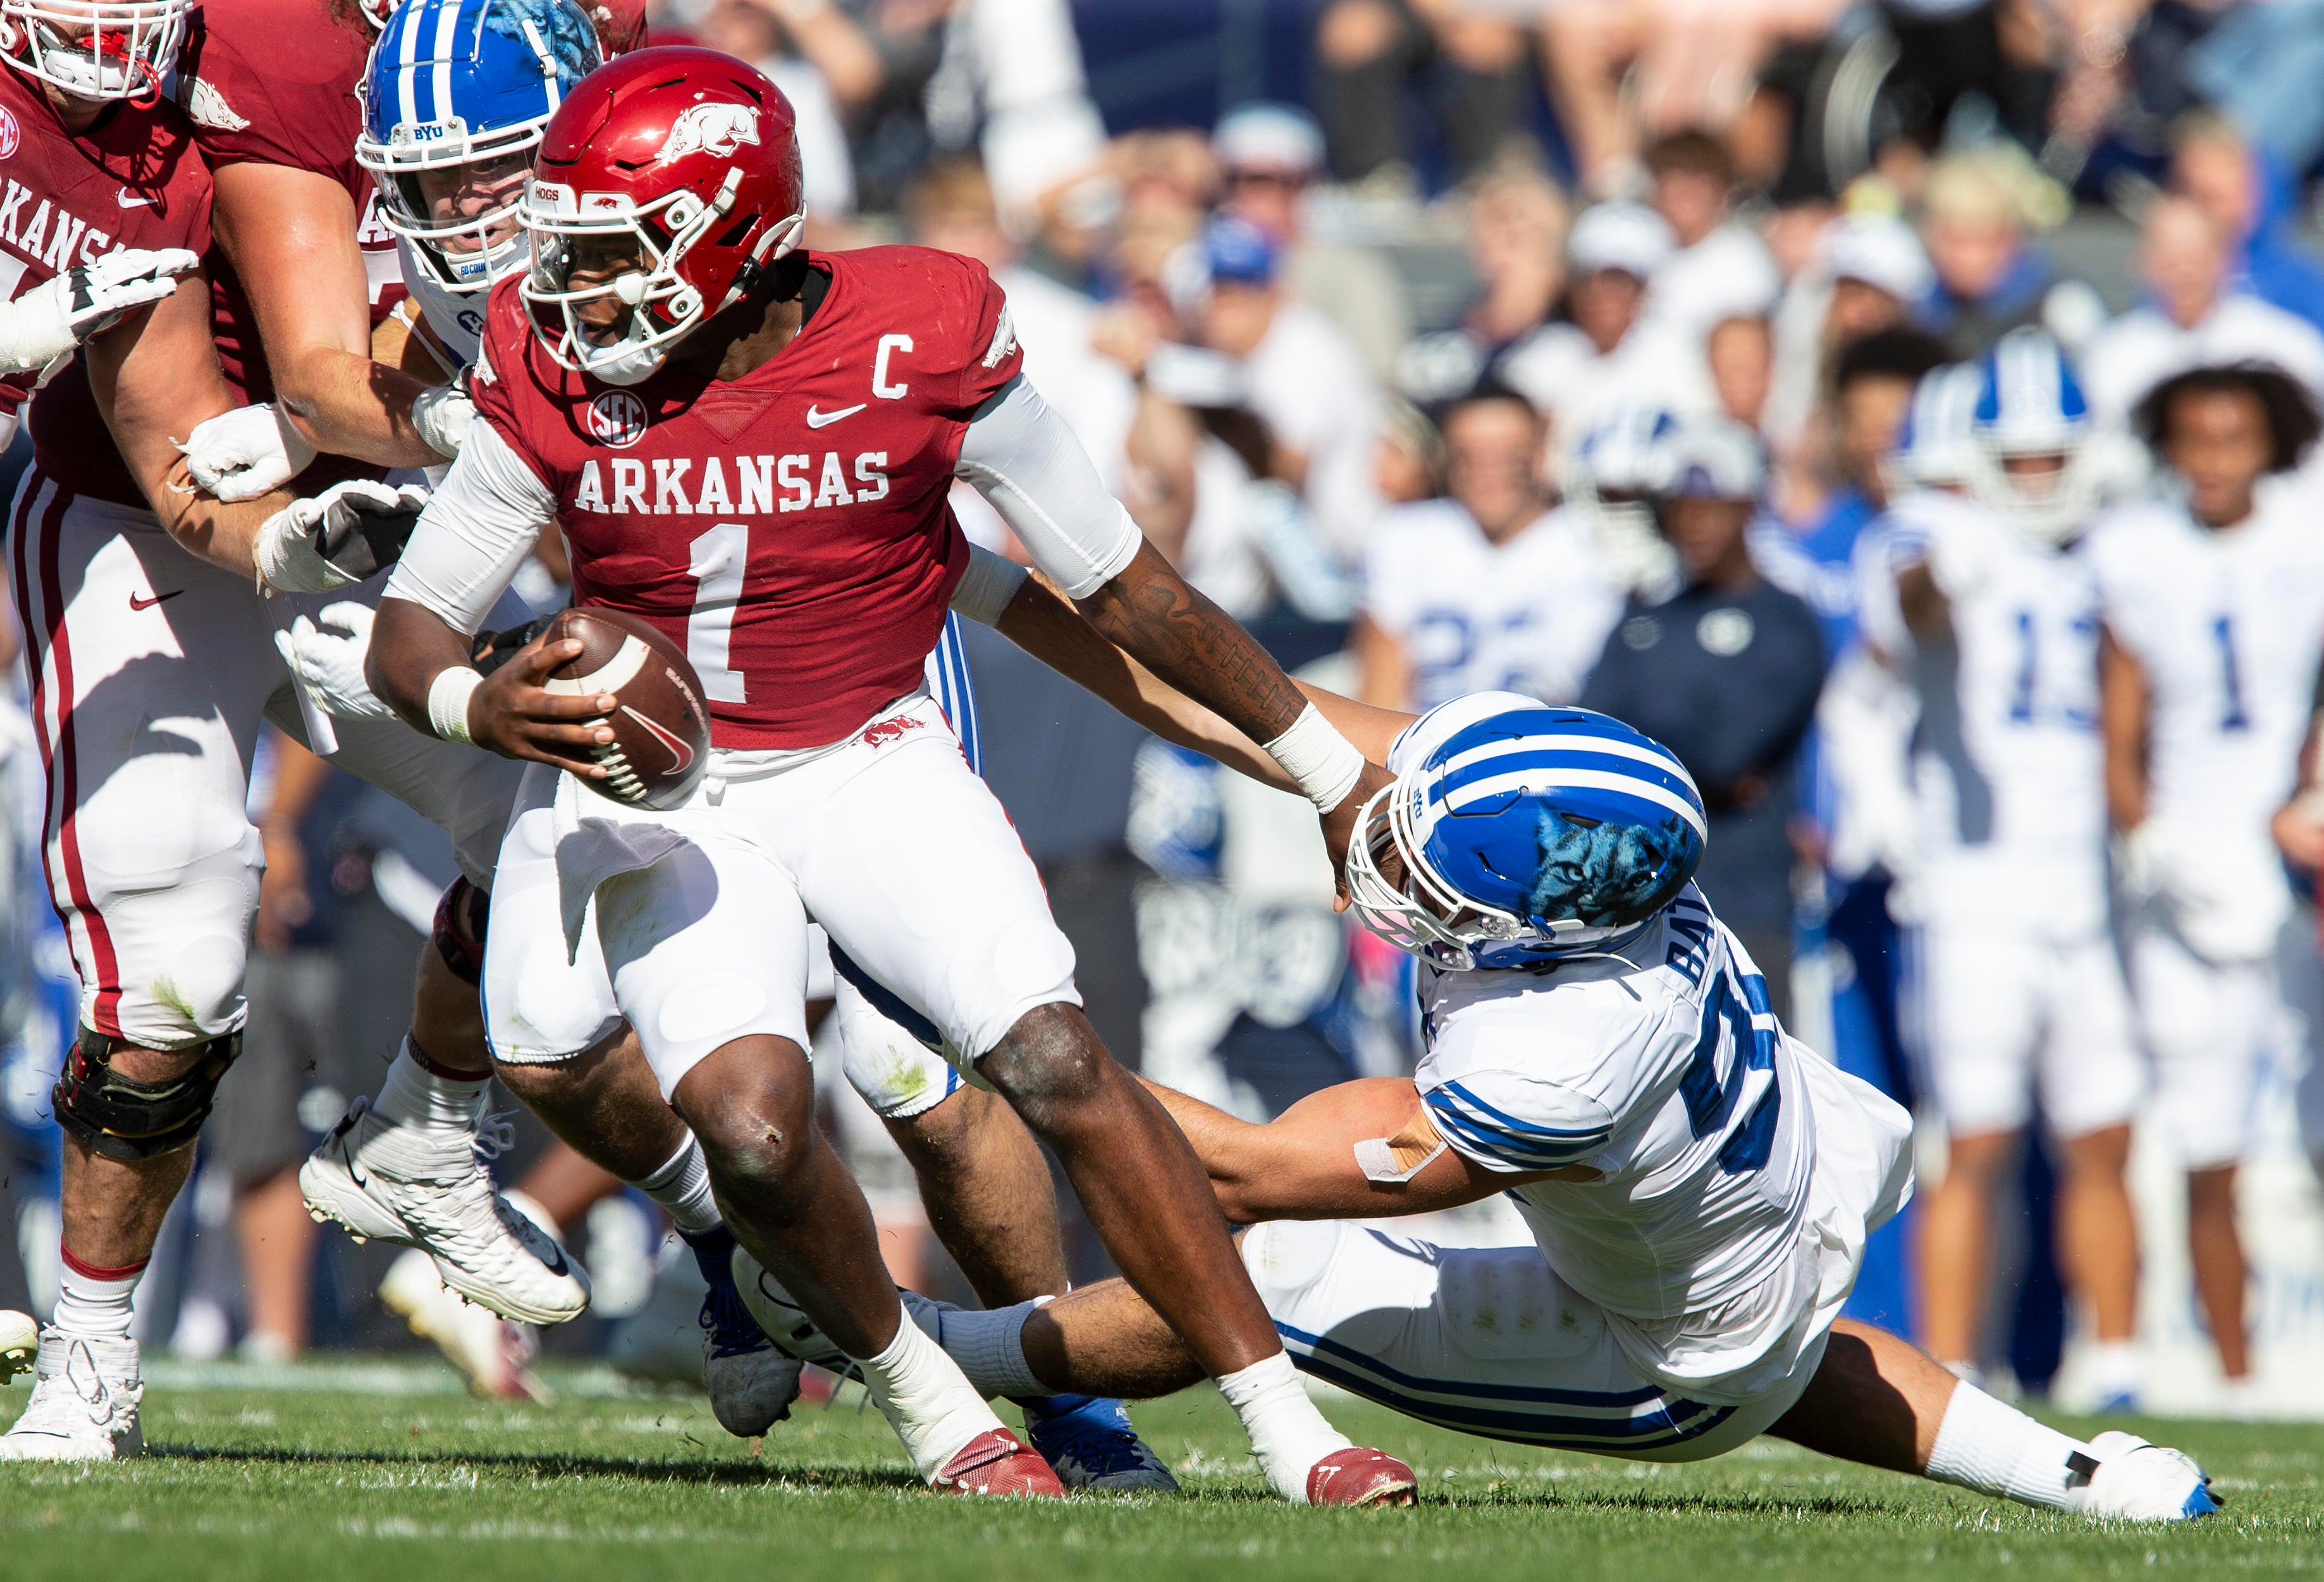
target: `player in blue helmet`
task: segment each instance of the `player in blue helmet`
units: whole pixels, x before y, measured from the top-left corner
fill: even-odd
[[[1260,1295],[1301,1369],[1419,1420],[1485,1437],[1651,1461],[1703,1460],[1769,1431],[1830,1454],[2094,1518],[2181,1521],[2218,1508],[2202,1470],[2183,1455],[2119,1432],[2076,1442],[1960,1381],[1895,1335],[1836,1317],[1856,1278],[1866,1239],[1910,1194],[1910,1119],[1901,1108],[1793,1041],[1772,1014],[1753,962],[1687,880],[1702,851],[1702,805],[1668,750],[1614,719],[1505,693],[1471,694],[1417,718],[1309,694],[1397,776],[1370,810],[1357,906],[1366,923],[1420,958],[1426,1049],[1414,1077],[1343,1083],[1258,1126],[1154,1087],[1204,1160]],[[1140,1298],[1117,1280],[1040,1305],[972,1313],[912,1297],[906,1306],[987,1392],[1017,1395],[1057,1387],[1155,1394],[1192,1383],[1199,1369]],[[1450,1248],[1353,1222],[1472,1204],[1507,1193],[1534,1244]],[[779,1342],[812,1357],[829,1349],[770,1275],[738,1256],[744,1297]]]
[[[544,126],[570,89],[604,60],[590,19],[573,0],[411,0],[386,18],[363,81],[364,121],[355,154],[380,188],[380,217],[399,237],[406,286],[422,305],[429,329],[457,366],[474,359],[484,296],[494,281],[521,265],[525,247],[515,213]]]
[[[1980,384],[1969,415],[1965,480],[1972,495],[2019,530],[2047,543],[2070,543],[2086,530],[2098,507],[2103,474],[2102,450],[2095,445],[2089,405],[2060,347],[2047,333],[2029,328],[2007,333],[1977,365]]]

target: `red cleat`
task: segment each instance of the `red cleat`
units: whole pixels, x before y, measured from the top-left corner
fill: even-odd
[[[950,1459],[937,1474],[931,1485],[938,1492],[1010,1497],[1065,1498],[1065,1490],[1046,1460],[1004,1429],[993,1429],[977,1437]],[[1409,1488],[1411,1474],[1404,1473]]]
[[[1310,1469],[1305,1488],[1310,1505],[1355,1507],[1383,1505],[1407,1505],[1414,1503],[1417,1477],[1405,1463],[1377,1449],[1351,1447],[1322,1458]]]

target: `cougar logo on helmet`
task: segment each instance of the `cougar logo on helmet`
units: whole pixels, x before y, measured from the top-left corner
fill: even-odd
[[[716,102],[693,105],[679,114],[658,154],[658,163],[669,164],[694,152],[706,152],[716,157],[731,157],[744,143],[756,145],[761,142],[755,112],[746,106]]]

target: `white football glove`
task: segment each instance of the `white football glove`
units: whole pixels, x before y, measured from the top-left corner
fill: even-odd
[[[456,457],[475,410],[468,393],[468,371],[464,368],[448,385],[429,387],[414,399],[411,410],[413,428],[421,440],[447,459]]]
[[[392,710],[374,693],[365,679],[364,667],[376,612],[372,606],[346,600],[323,607],[318,624],[301,614],[288,631],[277,630],[273,635],[276,646],[315,704],[330,715],[351,719],[388,719],[395,717]]]
[[[324,593],[356,584],[395,561],[429,498],[429,490],[413,484],[398,487],[359,478],[338,484],[318,495],[298,500],[269,518],[261,530],[253,551],[260,588],[291,593]]]
[[[167,297],[175,290],[175,276],[196,267],[200,260],[189,250],[175,248],[160,250],[122,249],[71,269],[0,307],[0,374],[43,369],[84,340],[110,328],[131,311]]]
[[[197,425],[189,439],[179,446],[196,486],[222,501],[231,503],[257,498],[290,481],[314,461],[317,453],[273,403],[262,403],[221,413]]]

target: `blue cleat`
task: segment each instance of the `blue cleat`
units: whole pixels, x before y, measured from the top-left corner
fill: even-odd
[[[1020,1400],[1028,1439],[1068,1489],[1113,1494],[1182,1492],[1174,1476],[1138,1434],[1121,1401],[1077,1395],[1057,1395]]]
[[[691,1250],[708,1287],[697,1318],[702,1329],[705,1382],[717,1421],[731,1434],[745,1438],[760,1436],[788,1416],[790,1403],[799,1393],[801,1364],[777,1348],[759,1327],[743,1302],[730,1269],[736,1243],[724,1226],[702,1233],[679,1233]]]

